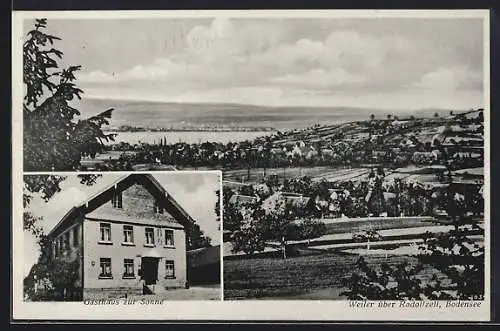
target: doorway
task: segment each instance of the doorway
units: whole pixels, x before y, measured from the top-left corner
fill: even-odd
[[[141,276],[144,281],[145,281],[145,285],[153,285],[157,283],[158,275],[158,260],[160,259],[153,257],[142,257],[141,260]]]

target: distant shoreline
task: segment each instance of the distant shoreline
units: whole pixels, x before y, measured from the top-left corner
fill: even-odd
[[[161,128],[157,129],[153,128],[137,128],[131,127],[129,128],[107,128],[102,131],[107,132],[119,133],[144,132],[275,132],[279,130],[272,128],[211,128]]]

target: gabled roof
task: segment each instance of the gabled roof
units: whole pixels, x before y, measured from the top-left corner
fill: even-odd
[[[76,217],[90,213],[110,200],[113,192],[118,191],[123,191],[134,184],[139,184],[146,188],[158,201],[159,205],[164,207],[166,211],[172,215],[183,227],[195,221],[192,218],[151,174],[129,174],[121,177],[116,181],[101,190],[96,194],[78,204],[70,209],[54,228],[49,232],[48,237],[55,236],[63,229],[70,225],[72,220]]]
[[[479,167],[478,168],[474,168],[462,169],[451,172],[454,174],[452,175],[466,175],[473,176],[484,177],[484,167]]]
[[[252,203],[256,202],[258,198],[255,196],[250,196],[237,194],[233,194],[229,200],[229,203],[232,204],[237,204]]]

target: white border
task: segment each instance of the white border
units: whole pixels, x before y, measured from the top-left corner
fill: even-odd
[[[22,302],[22,295],[13,295],[13,319],[62,320],[255,320],[266,321],[275,320],[298,321],[304,320],[327,321],[475,321],[489,321],[490,317],[490,211],[490,172],[489,168],[490,154],[490,101],[489,10],[295,10],[257,10],[194,11],[72,11],[30,12],[14,11],[12,15],[13,28],[12,49],[12,68],[13,104],[12,121],[13,126],[12,143],[13,242],[13,276],[13,293],[22,293],[22,262],[23,258],[22,201],[22,136],[22,49],[19,44],[23,39],[23,19],[32,19],[36,17],[45,17],[51,19],[119,19],[212,18],[218,16],[237,18],[397,18],[403,19],[414,18],[482,18],[484,23],[484,63],[485,139],[485,229],[486,263],[485,276],[486,298],[480,309],[466,309],[462,308],[446,309],[421,308],[417,309],[353,309],[348,307],[347,301],[278,301],[274,300],[252,301],[185,301],[169,302],[161,306],[86,306],[81,303],[65,303]]]

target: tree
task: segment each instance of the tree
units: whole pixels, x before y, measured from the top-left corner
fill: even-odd
[[[30,232],[36,237],[40,237],[43,233],[42,229],[38,224],[42,219],[31,212],[26,210],[35,195],[39,195],[46,203],[57,193],[61,191],[60,184],[68,177],[57,175],[24,175],[23,200],[23,206],[24,210],[23,215],[23,230]],[[99,177],[103,176],[99,174],[86,174],[84,175],[78,175],[81,184],[89,186],[94,185]]]
[[[109,109],[95,116],[85,119],[76,119],[80,112],[68,104],[76,97],[81,100],[82,90],[75,85],[75,74],[82,66],[70,66],[64,69],[60,69],[57,60],[62,58],[63,53],[53,47],[55,41],[61,38],[43,32],[47,25],[47,19],[36,19],[35,28],[28,32],[28,38],[23,45],[23,80],[25,87],[25,93],[23,105],[23,139],[24,171],[74,170],[79,167],[81,157],[87,155],[93,156],[102,149],[104,142],[114,141],[114,134],[104,134],[101,128],[109,123],[113,109]]]
[[[420,295],[422,291],[421,286],[421,281],[416,276],[422,269],[421,264],[412,265],[406,262],[396,266],[392,266],[387,263],[382,263],[377,267],[373,267],[368,264],[362,256],[355,264],[359,271],[354,273],[349,277],[343,280],[344,285],[348,288],[340,294],[345,296],[350,300],[402,300],[421,299]]]
[[[368,210],[375,216],[380,216],[385,210],[385,199],[383,193],[382,185],[382,181],[380,178],[376,177],[372,188],[371,193],[367,202],[368,204]]]
[[[460,195],[449,191],[447,209],[455,228],[446,233],[438,234],[426,233],[423,238],[424,242],[419,247],[418,262],[411,264],[406,262],[390,266],[385,262],[378,266],[369,266],[362,258],[357,262],[358,270],[345,280],[346,290],[343,294],[350,299],[385,300],[410,299],[443,300],[457,299],[462,300],[484,300],[485,257],[484,252],[484,246],[474,241],[471,236],[478,235],[484,236],[484,230],[467,216],[467,207]],[[425,266],[432,268],[433,272],[431,276],[421,277]],[[429,280],[423,282],[424,277]]]
[[[230,239],[233,245],[232,250],[234,252],[243,251],[244,253],[252,255],[256,252],[261,252],[265,250],[266,236],[265,238],[266,230],[263,220],[263,210],[254,205],[245,205],[230,217],[226,218],[226,214],[224,214],[224,218],[229,220],[229,229],[231,232]],[[225,222],[223,226],[227,226]]]
[[[478,114],[477,118],[480,123],[484,122],[484,115],[482,110],[478,112]]]
[[[375,119],[375,115],[374,114],[370,114],[369,119],[370,117],[371,122],[372,121]]]
[[[284,184],[284,190],[295,193],[304,194],[310,194],[311,190],[312,180],[312,178],[308,176],[298,176],[286,180]]]
[[[438,118],[439,116],[439,115],[436,111],[434,114],[434,118]]]
[[[263,220],[267,227],[266,239],[279,240],[281,247],[284,259],[286,259],[286,247],[288,236],[290,232],[290,226],[294,216],[290,203],[289,205],[286,200],[280,192],[276,192],[268,198],[262,202],[262,209],[264,212]]]
[[[391,114],[387,114],[387,119],[390,120],[392,119],[392,115]]]
[[[79,254],[74,261],[55,260],[51,258],[51,246],[46,237],[42,235],[39,240],[41,252],[37,263],[31,269],[29,274],[24,280],[24,293],[27,298],[32,301],[53,301],[82,300],[83,295],[81,286],[77,283],[80,277],[80,259]],[[43,283],[43,288],[39,289],[38,285]]]
[[[186,235],[187,242],[186,247],[187,250],[192,250],[200,248],[207,247],[211,246],[211,239],[205,235],[198,224],[194,222],[192,222],[185,227]]]
[[[57,193],[61,191],[60,185],[66,178],[66,176],[54,175],[24,175],[23,200],[23,229],[34,236],[39,244],[41,253],[37,262],[31,269],[29,274],[24,281],[24,291],[26,296],[31,300],[52,300],[81,299],[80,289],[75,287],[75,282],[78,277],[79,260],[66,262],[62,261],[53,261],[50,257],[51,252],[49,244],[41,226],[39,225],[43,218],[35,215],[32,211],[28,211],[28,207],[36,194],[44,201],[47,202]],[[103,175],[97,174],[87,174],[85,175],[77,175],[80,179],[80,184],[89,186],[95,184],[98,178]],[[44,282],[46,286],[45,290],[35,294],[35,288],[39,282]]]

